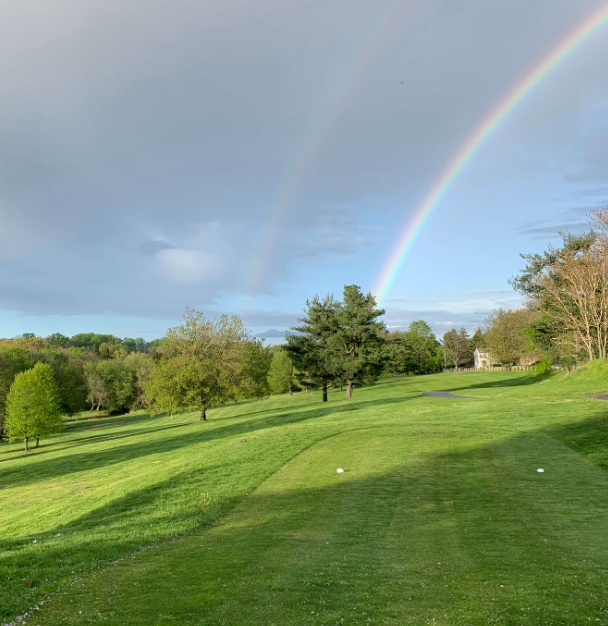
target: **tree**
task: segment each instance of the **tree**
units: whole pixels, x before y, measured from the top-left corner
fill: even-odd
[[[70,339],[66,336],[60,333],[54,333],[46,338],[47,343],[51,346],[66,348],[70,347]]]
[[[270,390],[273,394],[282,394],[288,392],[293,396],[294,374],[294,368],[293,363],[285,350],[281,348],[273,352],[273,354],[268,374],[268,382]]]
[[[84,364],[84,373],[87,385],[88,393],[87,399],[91,404],[91,411],[100,409],[102,405],[105,406],[107,401],[108,393],[105,382],[101,372],[97,368],[98,362],[89,362]]]
[[[126,369],[132,372],[135,378],[134,387],[134,398],[133,409],[139,409],[145,406],[145,393],[144,389],[145,383],[150,377],[153,369],[153,361],[151,357],[142,352],[131,352],[123,359],[123,364]]]
[[[373,382],[380,374],[384,365],[385,355],[383,350],[385,326],[377,320],[385,311],[377,308],[376,301],[372,294],[363,295],[360,288],[355,285],[344,286],[343,302],[339,304],[336,313],[336,320],[338,324],[338,329],[331,339],[332,348],[340,360],[341,379],[346,383],[346,398],[352,397],[352,391],[354,383],[364,383]]]
[[[157,347],[162,366],[153,370],[147,394],[155,408],[165,404],[153,393],[153,389],[170,389],[177,406],[196,407],[200,412],[200,420],[205,422],[207,409],[230,401],[247,397],[262,397],[267,391],[266,377],[268,361],[267,356],[263,368],[262,349],[260,343],[249,339],[248,334],[239,318],[223,316],[216,322],[206,320],[203,314],[186,308],[183,325],[168,330],[165,341]],[[157,378],[172,372],[172,382],[165,388]]]
[[[44,363],[37,363],[33,368],[17,375],[8,394],[6,425],[10,441],[23,439],[25,450],[28,451],[28,442],[30,438],[36,437],[36,447],[38,447],[40,437],[59,431],[62,427],[61,415],[57,390],[51,366]]]
[[[385,343],[385,367],[387,372],[393,375],[401,374],[405,374],[416,371],[417,363],[408,333],[401,331],[388,332],[384,335]]]
[[[431,373],[441,369],[441,361],[439,351],[439,345],[433,332],[428,324],[422,320],[411,322],[406,335],[416,365],[414,369],[418,374]]]
[[[267,397],[270,392],[268,381],[268,375],[272,358],[269,349],[264,346],[260,340],[249,339],[241,343],[237,348],[241,352],[240,365],[236,372],[236,379],[234,393],[235,400],[256,399]]]
[[[476,349],[482,349],[486,348],[486,339],[485,335],[480,327],[478,326],[475,332],[471,338],[469,344],[470,350],[472,355]]]
[[[0,343],[0,438],[4,436],[5,429],[6,409],[6,402],[9,391],[16,375],[25,371],[33,366],[32,360],[28,350],[9,341],[4,341]]]
[[[466,330],[462,327],[460,331],[456,331],[454,328],[444,334],[443,341],[444,350],[446,351],[446,357],[453,363],[454,369],[453,371],[456,372],[459,366],[470,360],[471,354],[470,341]]]
[[[531,351],[530,341],[525,331],[528,326],[536,318],[535,313],[526,308],[517,310],[509,310],[499,309],[489,316],[486,322],[488,329],[486,336],[486,343],[491,352],[494,359],[506,367],[510,367],[521,358],[526,360]]]
[[[328,384],[340,377],[337,347],[333,341],[339,329],[337,314],[340,305],[334,300],[333,296],[329,295],[322,300],[317,296],[311,301],[307,300],[304,317],[299,319],[301,325],[290,329],[294,332],[287,333],[287,343],[284,348],[288,356],[294,364],[298,371],[298,380],[303,386],[311,388],[322,387],[322,401],[326,402],[328,398],[327,394]]]
[[[522,255],[526,262],[525,269],[511,281],[513,286],[528,298],[530,307],[535,309],[542,319],[544,340],[550,336],[553,342],[561,345],[559,352],[568,352],[578,357],[582,347],[587,360],[608,357],[608,207],[595,213],[593,217],[595,229],[581,235],[564,234],[561,248],[550,247],[542,254]]]
[[[102,407],[107,409],[111,413],[118,413],[123,412],[131,408],[135,397],[135,374],[119,361],[99,361],[85,364],[85,373],[89,390],[88,400],[92,403],[91,411],[96,404],[97,411]]]
[[[61,413],[67,415],[73,415],[85,408],[88,392],[81,361],[69,351],[58,348],[44,348],[35,355],[35,360],[50,364],[57,387]]]
[[[175,357],[170,359],[165,359],[153,365],[148,378],[143,381],[144,401],[150,407],[151,413],[169,413],[172,418],[175,413],[185,412],[188,408],[186,391],[184,387],[186,381],[183,375],[187,360],[183,357]]]

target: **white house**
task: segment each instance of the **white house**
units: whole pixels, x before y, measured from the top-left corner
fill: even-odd
[[[476,348],[474,354],[474,365],[475,369],[486,369],[492,366],[492,359],[490,350],[482,348]]]

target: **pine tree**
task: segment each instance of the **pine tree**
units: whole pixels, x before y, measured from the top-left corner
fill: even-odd
[[[470,341],[466,331],[463,327],[459,332],[454,328],[444,334],[443,340],[443,344],[446,355],[452,362],[454,366],[453,372],[456,372],[459,366],[467,362],[471,357]]]
[[[327,391],[329,384],[340,377],[338,362],[332,341],[339,329],[336,315],[340,305],[329,295],[321,301],[317,295],[312,301],[307,301],[306,305],[305,316],[299,320],[302,324],[291,329],[294,333],[287,333],[287,344],[283,347],[299,372],[298,380],[303,386],[311,388],[321,387],[323,403],[328,400]]]
[[[10,389],[7,400],[7,411],[6,426],[10,440],[23,439],[26,452],[28,448],[28,440],[36,437],[36,447],[38,447],[40,437],[57,432],[62,429],[62,423],[58,393],[51,366],[43,363],[37,363],[33,368],[17,375]]]
[[[378,309],[375,299],[371,293],[363,295],[359,286],[349,285],[344,287],[343,301],[339,306],[336,313],[336,320],[338,324],[338,329],[331,341],[333,351],[339,360],[342,379],[346,384],[346,398],[352,397],[352,388],[355,383],[373,382],[381,373],[386,356],[383,349],[385,328],[383,323],[376,321],[380,316],[384,314],[384,310]]]
[[[474,353],[476,349],[482,349],[486,348],[486,337],[480,327],[478,327],[475,332],[471,338],[469,343],[471,352]]]

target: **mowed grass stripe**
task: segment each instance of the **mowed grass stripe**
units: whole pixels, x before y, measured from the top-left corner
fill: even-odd
[[[210,424],[198,425],[195,416],[182,417],[184,433],[162,431],[169,417],[92,430],[82,426],[58,440],[65,450],[47,454],[46,477],[32,477],[0,492],[0,498],[17,499],[25,488],[31,492],[26,526],[16,538],[4,532],[2,567],[13,575],[5,588],[9,615],[32,605],[42,592],[65,588],[28,623],[191,624],[410,623],[479,624],[495,619],[514,624],[570,623],[585,605],[585,621],[606,620],[602,604],[607,556],[601,541],[608,504],[602,488],[606,479],[606,430],[602,426],[608,405],[575,395],[582,391],[598,391],[598,381],[551,381],[542,384],[528,375],[495,373],[385,380],[345,401],[337,390],[323,406],[318,394],[230,406],[214,412]],[[31,515],[48,487],[62,484],[64,504],[77,507],[57,539],[57,527],[35,536],[40,523]],[[564,483],[555,494],[549,467],[542,478],[527,466],[550,448]],[[89,479],[110,487],[110,499],[99,507],[89,490],[73,494],[71,484]],[[69,588],[64,585],[90,570],[150,545],[157,547],[102,570]],[[443,389],[478,396],[480,401],[423,398],[420,391]],[[141,428],[142,437],[90,441],[78,449],[79,438]],[[18,466],[31,460],[20,457],[0,466],[19,482]],[[64,514],[60,505],[43,519],[47,528]],[[26,587],[31,572],[49,583]],[[574,562],[581,568],[573,586],[568,567]],[[495,581],[503,596],[494,594],[492,572],[509,582]],[[89,451],[101,465],[81,465]],[[170,538],[197,531],[195,535],[167,543]],[[339,477],[334,470],[340,465],[349,471]],[[556,532],[538,535],[544,524]]]

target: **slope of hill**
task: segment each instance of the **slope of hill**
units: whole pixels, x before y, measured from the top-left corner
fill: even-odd
[[[268,400],[228,406],[211,412],[209,423],[200,425],[195,414],[173,418],[140,414],[75,423],[28,456],[15,444],[0,446],[0,544],[1,616],[6,622],[44,598],[51,597],[26,620],[30,624],[353,624],[485,624],[496,621],[515,624],[605,622],[608,516],[606,403],[582,395],[603,390],[597,381],[550,380],[540,385],[534,377],[513,373],[472,373],[382,380],[378,385],[358,390],[349,401],[337,389],[323,405],[319,394],[274,397]],[[429,390],[448,390],[474,399],[445,399],[420,396]]]

